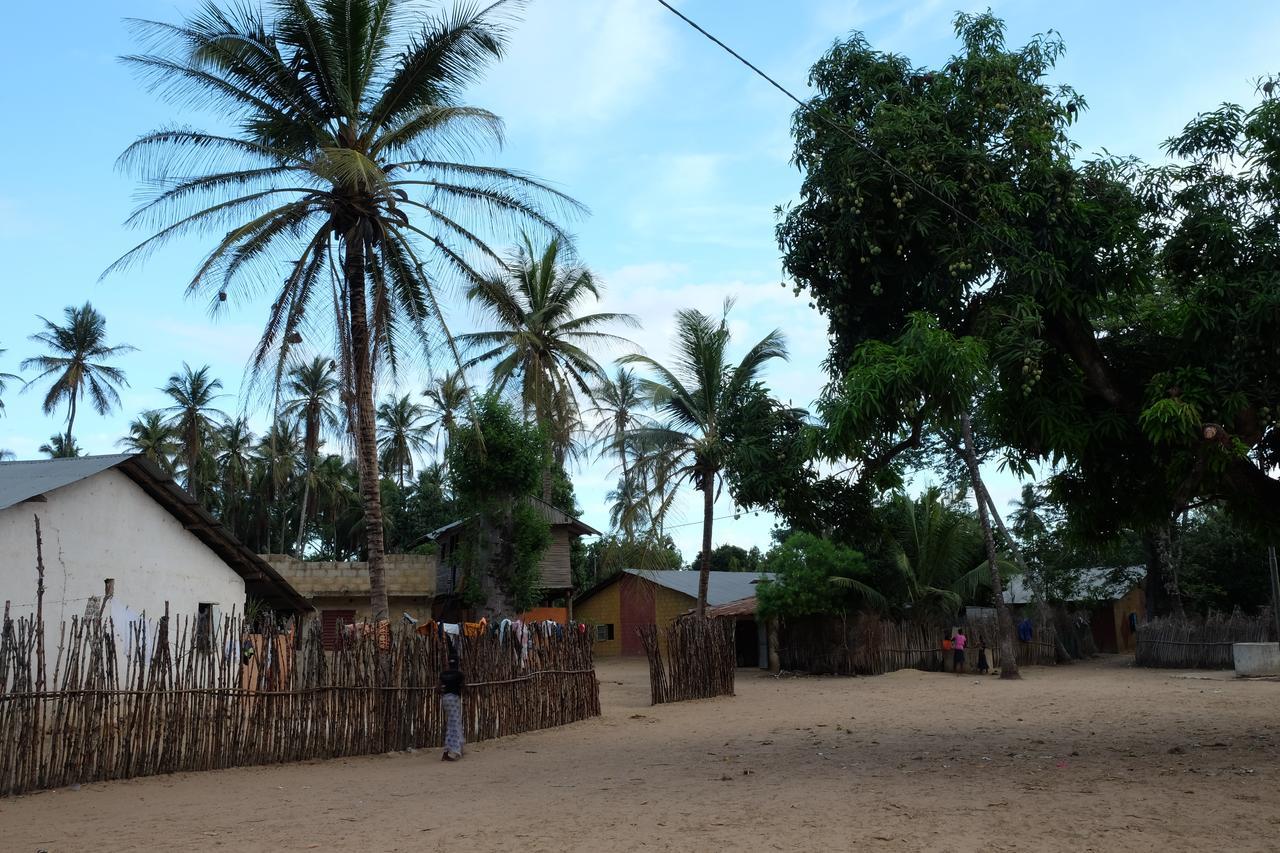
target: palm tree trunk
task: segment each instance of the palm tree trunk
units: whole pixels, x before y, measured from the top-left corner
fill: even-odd
[[[70,454],[73,445],[72,428],[75,420],[77,404],[76,394],[74,390],[70,396],[69,411],[65,441],[64,454]]]
[[[1002,581],[999,574],[996,547],[988,511],[988,503],[990,499],[980,474],[969,412],[964,410],[961,414],[961,427],[965,460],[974,488],[979,520],[983,533],[991,578],[993,604],[996,610],[999,635],[997,639],[1000,656],[1001,679],[1019,679],[1014,640],[1014,630],[1011,618],[1003,597]]]
[[[350,310],[352,362],[355,386],[357,424],[356,429],[357,461],[364,512],[370,589],[371,615],[374,622],[387,619],[389,614],[384,565],[385,545],[378,470],[375,414],[370,339],[365,290],[365,265],[363,236],[357,227],[347,234],[344,273]]]
[[[696,616],[704,618],[705,614],[709,583],[709,575],[711,560],[714,502],[714,472],[708,471],[703,475],[704,506],[702,548],[702,557],[700,570]]]
[[[298,530],[295,548],[296,555],[301,559],[305,536],[307,509],[309,500],[311,467],[311,463],[309,459],[304,472],[304,488],[299,515]]]
[[[198,463],[198,446],[195,434],[195,427],[192,427],[186,437],[187,490],[194,498],[199,499],[196,471],[196,467]]]

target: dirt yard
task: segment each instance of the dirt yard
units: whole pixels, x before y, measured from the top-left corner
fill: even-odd
[[[1280,683],[1236,681],[1229,673],[1143,672],[1117,659],[1028,672],[1020,683],[908,671],[875,678],[772,678],[752,670],[739,671],[737,697],[652,708],[647,703],[647,670],[634,662],[601,664],[603,716],[587,723],[474,745],[460,764],[443,764],[435,751],[106,783],[0,801],[0,848],[7,851],[214,850],[522,851],[743,850],[1277,850],[1280,839]]]

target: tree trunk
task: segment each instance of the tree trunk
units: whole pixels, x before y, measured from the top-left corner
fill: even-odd
[[[304,489],[299,516],[299,524],[295,548],[296,556],[301,558],[303,549],[310,489],[311,462],[309,457],[304,472]]]
[[[1022,554],[1020,548],[1006,526],[999,511],[989,493],[984,491],[987,505],[990,511],[991,516],[1024,575],[1030,580],[1032,573]],[[1070,662],[1072,659],[1059,635],[1055,624],[1054,638],[1055,642],[1055,658],[1060,662]],[[1038,611],[1042,624],[1048,624],[1050,619],[1046,591],[1042,588],[1039,594]]]
[[[709,585],[709,576],[711,557],[713,526],[714,500],[715,496],[714,487],[715,471],[704,471],[702,486],[704,493],[704,504],[702,549],[696,614],[704,618]]]
[[[195,427],[191,428],[186,437],[187,490],[196,500],[200,500],[196,473],[198,461],[198,442],[195,435]]]
[[[77,404],[76,393],[73,391],[70,397],[67,427],[65,438],[65,445],[63,449],[64,455],[70,455],[73,444],[72,430],[76,414]]]
[[[768,654],[768,668],[769,672],[776,675],[780,672],[780,658],[778,645],[779,639],[779,632],[778,619],[775,615],[768,620],[767,634]]]
[[[1155,600],[1161,604],[1156,615],[1170,614],[1181,620],[1186,617],[1178,579],[1177,562],[1173,553],[1170,523],[1153,528],[1143,539],[1148,549],[1148,602],[1152,601],[1152,589],[1159,589]],[[1154,566],[1156,576],[1151,575]]]
[[[358,225],[347,234],[344,277],[349,299],[351,353],[356,401],[356,430],[357,464],[363,502],[370,588],[371,614],[374,623],[388,618],[389,612],[385,576],[385,544],[378,469],[372,357],[365,289],[365,263],[363,235]]]
[[[1003,596],[1002,581],[999,574],[998,557],[988,511],[989,497],[980,473],[969,413],[965,410],[961,415],[961,426],[965,460],[974,488],[979,520],[983,533],[990,570],[993,602],[996,610],[999,635],[997,639],[1000,656],[1001,679],[1020,679],[1016,658],[1013,624]]]

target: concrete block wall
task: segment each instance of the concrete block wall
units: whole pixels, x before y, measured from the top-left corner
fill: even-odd
[[[367,562],[303,561],[288,555],[269,554],[261,556],[303,595],[309,598],[341,596],[367,596],[369,587]],[[437,559],[435,555],[391,554],[386,556],[385,571],[388,596],[434,597],[436,589]]]

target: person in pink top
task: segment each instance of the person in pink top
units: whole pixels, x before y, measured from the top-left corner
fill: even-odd
[[[954,652],[954,670],[957,675],[963,675],[965,668],[965,650],[967,643],[967,639],[962,628],[957,630],[955,635],[952,640]]]

